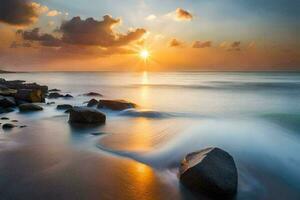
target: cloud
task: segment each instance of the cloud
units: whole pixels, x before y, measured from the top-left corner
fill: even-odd
[[[185,20],[189,21],[193,19],[193,18],[192,14],[187,11],[180,8],[177,8],[176,11],[176,16],[177,20]]]
[[[225,41],[221,43],[220,46],[222,48],[224,48],[228,50],[229,51],[240,51],[241,49],[241,42],[239,41],[235,41],[230,43],[230,42]]]
[[[70,20],[63,22],[60,27],[57,31],[60,37],[47,33],[41,33],[40,28],[35,28],[31,30],[24,31],[20,29],[17,33],[21,35],[23,40],[33,42],[38,42],[41,46],[52,47],[57,47],[69,45],[80,46],[91,46],[109,48],[115,48],[125,46],[133,42],[139,41],[143,37],[146,32],[146,29],[139,29],[131,30],[124,34],[118,33],[113,31],[113,27],[120,24],[120,19],[115,19],[110,16],[104,16],[102,21],[98,21],[92,18],[88,18],[85,20],[83,20],[79,17],[75,17]]]
[[[175,38],[174,38],[170,40],[168,44],[170,48],[171,47],[179,47],[183,45],[183,42],[182,42]]]
[[[72,44],[83,45],[95,45],[104,47],[117,46],[121,46],[126,45],[141,38],[146,32],[146,30],[141,28],[129,31],[125,34],[117,33],[113,31],[113,27],[120,24],[121,19],[115,19],[108,15],[105,15],[102,21],[98,21],[92,18],[88,18],[85,20],[83,20],[79,17],[75,17],[68,21],[66,21],[61,25],[60,30],[63,34],[62,41],[66,43]]]
[[[204,42],[199,41],[195,41],[192,46],[194,48],[202,48],[211,47],[212,45],[212,41],[202,41]]]
[[[47,16],[52,17],[59,15],[63,14],[62,13],[56,10],[52,10],[48,12],[47,15]]]
[[[45,6],[43,6],[37,3],[32,2],[28,0],[1,0],[0,3],[0,22],[3,22],[12,25],[28,25],[34,23],[37,19],[40,14],[47,11],[49,9]]]
[[[152,14],[148,16],[145,18],[145,19],[149,21],[152,21],[156,19],[158,17],[156,15]]]
[[[241,42],[239,41],[236,41],[232,42],[229,49],[227,50],[232,51],[240,51],[241,49],[240,45],[241,47]]]
[[[189,12],[188,11],[181,8],[177,8],[176,10],[165,15],[168,17],[174,19],[172,20],[181,21],[191,21],[193,19],[193,15]]]
[[[35,42],[39,42],[42,46],[55,47],[59,47],[62,45],[62,41],[59,39],[50,34],[46,33],[40,33],[40,29],[38,28],[34,28],[34,29],[27,31],[20,30],[16,33],[21,34],[22,38],[26,41]]]

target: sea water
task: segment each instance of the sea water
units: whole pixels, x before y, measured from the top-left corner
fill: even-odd
[[[15,128],[9,132],[1,130],[0,143],[0,186],[3,199],[41,198],[46,196],[58,199],[74,198],[85,199],[113,199],[117,198],[132,199],[193,199],[193,195],[178,183],[178,167],[180,162],[187,153],[214,146],[219,147],[229,152],[234,158],[238,169],[239,181],[237,199],[300,199],[300,155],[300,73],[266,72],[136,72],[129,73],[122,72],[54,72],[52,73],[24,73],[2,74],[1,78],[9,80],[24,80],[41,84],[60,89],[64,94],[69,93],[75,97],[71,99],[50,99],[56,103],[52,105],[42,105],[45,111],[23,115],[17,111],[4,115],[17,120],[19,125],[27,125],[26,129]],[[123,99],[138,104],[138,108],[119,112],[115,111],[102,110],[107,116],[107,122],[104,126],[88,127],[75,127],[68,124],[68,114],[55,109],[57,104],[64,103],[81,106],[91,98],[81,95],[88,92],[97,92],[104,95],[95,99]],[[110,177],[104,176],[111,171]]]

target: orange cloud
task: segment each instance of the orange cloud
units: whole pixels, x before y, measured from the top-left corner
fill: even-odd
[[[212,45],[212,41],[205,41],[203,42],[199,41],[195,41],[192,45],[193,48],[202,48],[211,47]]]
[[[180,41],[175,38],[174,38],[170,40],[168,44],[170,48],[171,47],[181,47],[183,44],[184,43]]]
[[[176,16],[177,20],[185,20],[189,21],[193,19],[193,18],[192,14],[187,11],[180,8],[177,8],[176,11]]]
[[[193,19],[193,15],[189,12],[188,11],[181,8],[177,8],[176,10],[172,12],[167,14],[166,16],[171,18],[177,21],[191,21]]]

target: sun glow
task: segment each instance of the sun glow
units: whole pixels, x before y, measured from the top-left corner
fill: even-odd
[[[144,49],[142,50],[141,50],[139,54],[140,56],[143,60],[147,60],[149,58],[150,54],[148,50]]]

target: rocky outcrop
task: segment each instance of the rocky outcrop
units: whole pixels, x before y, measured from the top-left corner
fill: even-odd
[[[90,124],[104,124],[106,120],[106,115],[96,109],[92,108],[80,107],[75,107],[72,109],[70,109],[69,116],[69,122],[71,123]]]
[[[101,109],[101,108],[114,110],[118,110],[118,111],[136,107],[136,104],[123,100],[100,100],[98,105],[97,108]]]
[[[21,80],[7,81],[4,79],[0,79],[0,95],[16,98],[15,99],[16,102],[22,101],[31,102],[44,102],[47,91],[48,93],[48,88],[47,86],[43,86],[35,83],[25,83],[27,82]]]
[[[27,103],[19,105],[19,111],[22,112],[27,112],[40,111],[44,109],[40,106],[30,103]]]
[[[99,102],[95,99],[91,99],[87,104],[88,107],[92,107],[98,105]]]
[[[68,104],[60,104],[59,106],[58,104],[56,108],[59,110],[66,110],[71,109],[74,107],[72,105]]]
[[[196,152],[188,154],[182,162],[180,168],[180,180],[182,184],[193,191],[212,196],[221,197],[230,197],[235,195],[237,191],[238,178],[237,169],[234,161],[231,155],[221,149],[217,148],[208,148],[203,150]]]
[[[38,102],[45,102],[45,93],[43,93],[41,89],[19,89],[16,94],[15,97],[19,100],[20,100],[33,103]]]

